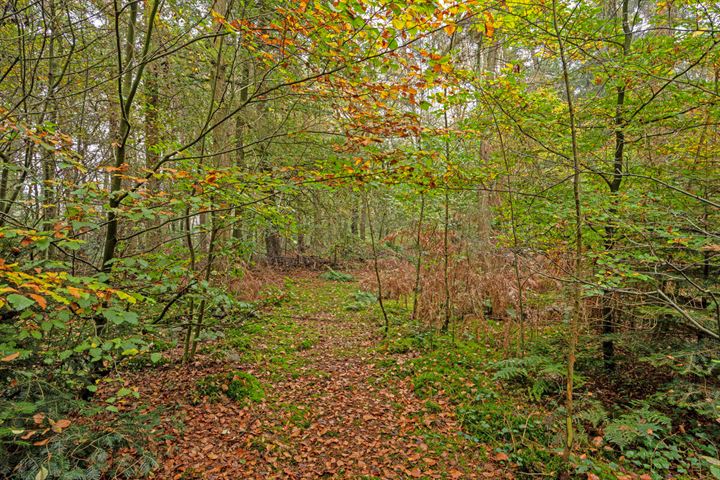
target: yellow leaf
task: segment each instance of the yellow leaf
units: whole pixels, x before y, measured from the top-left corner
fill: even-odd
[[[447,24],[444,28],[444,30],[448,36],[451,36],[456,30],[456,25],[454,24]]]

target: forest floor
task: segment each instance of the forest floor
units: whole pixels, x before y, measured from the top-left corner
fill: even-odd
[[[125,384],[139,389],[139,399],[129,400],[119,407],[128,413],[138,408],[160,412],[159,430],[168,436],[156,453],[160,463],[153,477],[165,479],[346,478],[360,479],[413,478],[438,479],[513,478],[512,472],[495,459],[489,448],[462,436],[453,406],[441,394],[428,401],[417,396],[412,383],[392,373],[390,369],[407,361],[412,354],[389,350],[383,340],[379,313],[374,304],[365,308],[347,303],[359,289],[357,283],[324,281],[311,272],[287,278],[283,287],[274,292],[275,305],[227,330],[225,337],[206,342],[191,366],[170,363],[158,369],[138,371],[124,377]],[[262,385],[262,399],[233,401],[221,394],[214,398],[198,393],[198,386],[236,370],[254,375]],[[229,388],[219,379],[219,392]],[[176,350],[166,352],[168,357],[178,354]]]

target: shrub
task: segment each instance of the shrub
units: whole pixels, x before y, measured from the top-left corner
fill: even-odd
[[[326,272],[322,273],[319,277],[322,279],[326,280],[344,282],[351,282],[355,281],[355,277],[353,275],[336,271],[331,269]]]
[[[495,380],[500,380],[526,388],[531,399],[538,401],[548,395],[561,394],[564,387],[566,369],[565,365],[545,356],[534,355],[529,357],[507,359],[496,363],[497,372],[494,376]],[[582,387],[583,382],[581,376],[575,376],[574,380],[576,388]]]

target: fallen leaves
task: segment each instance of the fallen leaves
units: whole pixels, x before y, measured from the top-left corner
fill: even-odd
[[[51,421],[52,430],[57,433],[61,433],[63,429],[67,428],[71,425],[71,421],[67,419],[60,419],[62,420],[54,421],[56,422]]]
[[[503,452],[499,452],[492,458],[497,461],[508,461],[509,459],[508,455],[507,454]]]
[[[272,349],[273,340],[300,346],[305,338],[317,338],[311,348],[294,353],[282,352],[284,360],[298,365],[292,374],[273,375],[264,360],[242,365],[218,362],[199,356],[198,362],[186,367],[171,367],[138,373],[127,381],[139,386],[142,401],[154,405],[174,408],[162,418],[164,433],[174,437],[157,446],[164,458],[156,478],[182,478],[191,474],[214,479],[259,478],[305,479],[325,477],[359,478],[363,477],[443,479],[512,478],[492,464],[479,461],[485,452],[476,445],[457,449],[459,427],[451,405],[440,399],[442,411],[429,415],[424,412],[423,401],[416,397],[410,384],[396,380],[378,385],[377,379],[384,373],[375,366],[384,354],[376,351],[369,322],[363,313],[346,313],[339,304],[320,312],[313,293],[328,286],[314,279],[302,281],[309,294],[304,305],[293,310],[292,319],[296,326],[290,339],[282,332],[276,340],[271,332],[264,332],[262,345],[255,345],[256,349]],[[245,406],[226,401],[194,404],[187,400],[196,379],[231,368],[246,371],[258,377],[269,394],[266,401]],[[428,430],[453,442],[453,449],[426,443],[423,432]],[[183,418],[184,430],[179,432],[173,422],[173,418]],[[424,426],[425,417],[430,419],[431,427]],[[124,409],[135,408],[129,403]]]

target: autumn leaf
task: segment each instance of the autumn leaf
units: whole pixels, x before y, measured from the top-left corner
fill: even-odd
[[[68,286],[67,289],[68,293],[75,298],[81,298],[83,293],[84,293],[83,290],[76,288],[77,287]]]
[[[485,18],[485,33],[487,37],[492,38],[494,34],[495,29],[494,18],[491,12],[485,10],[484,14]]]
[[[70,426],[71,425],[71,421],[67,419],[62,419],[55,422],[52,425],[52,430],[58,433],[62,432],[62,430]]]
[[[37,294],[29,294],[29,296],[35,300],[37,304],[41,306],[41,308],[46,309],[47,305],[47,302],[45,298]]]
[[[1,359],[2,362],[9,362],[14,360],[20,356],[20,352],[15,352],[6,356]]]

